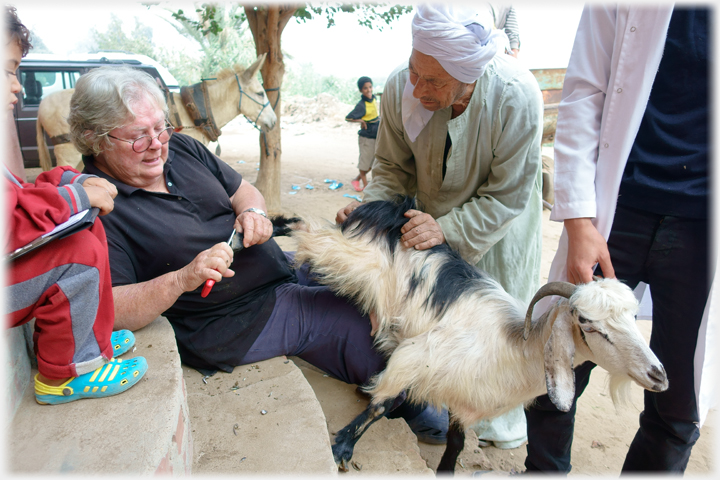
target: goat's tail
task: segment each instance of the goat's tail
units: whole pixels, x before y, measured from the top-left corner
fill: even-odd
[[[270,217],[273,228],[273,237],[283,236],[287,236],[294,230],[302,229],[304,225],[302,221],[299,217],[286,217],[282,215]]]
[[[36,143],[38,148],[39,164],[43,171],[47,171],[52,169],[52,159],[45,138],[45,130],[43,125],[42,125],[40,116],[37,117],[36,124]]]

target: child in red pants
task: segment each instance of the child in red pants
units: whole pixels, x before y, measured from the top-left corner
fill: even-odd
[[[98,220],[91,228],[49,243],[8,263],[8,284],[4,287],[6,298],[5,312],[10,327],[19,326],[35,318],[34,346],[38,361],[38,373],[35,378],[36,401],[42,404],[59,404],[83,398],[97,398],[121,393],[137,383],[147,370],[147,361],[142,357],[125,360],[112,358],[129,350],[134,343],[134,335],[126,330],[113,333],[114,311],[106,238],[102,224]],[[117,189],[107,181],[80,173],[69,167],[58,167],[40,175],[34,184],[26,183],[2,166],[9,226],[5,252],[9,253],[48,232],[74,214],[96,206],[102,215],[111,212]],[[6,45],[6,72],[9,88],[9,108],[12,109],[21,87],[15,74],[21,59],[29,50],[28,31],[16,16],[14,7],[5,7],[9,41]]]

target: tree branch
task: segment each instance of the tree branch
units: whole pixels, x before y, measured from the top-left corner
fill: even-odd
[[[289,5],[281,6],[280,10],[279,29],[281,35],[284,29],[289,21],[294,15],[295,13],[301,5],[293,5]]]
[[[257,36],[258,32],[258,22],[257,13],[252,5],[247,5],[249,6],[244,6],[245,15],[251,32],[256,45],[256,51],[258,48]]]

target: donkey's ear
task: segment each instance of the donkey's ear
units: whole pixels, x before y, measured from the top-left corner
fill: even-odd
[[[243,72],[242,76],[249,80],[255,77],[257,73],[263,65],[267,55],[267,53],[262,53],[264,54],[259,55],[255,62]]]
[[[569,411],[572,406],[575,395],[575,382],[573,366],[573,359],[575,351],[572,328],[573,318],[570,308],[564,301],[555,306],[550,314],[549,321],[553,322],[551,334],[544,348],[544,359],[546,382],[549,398],[558,409],[565,412]],[[554,323],[552,316],[555,316]]]

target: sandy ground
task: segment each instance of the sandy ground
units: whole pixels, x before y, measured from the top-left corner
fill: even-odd
[[[357,127],[335,119],[322,122],[283,124],[282,149],[282,201],[283,213],[305,215],[334,221],[336,212],[352,200],[343,195],[360,195],[351,188],[350,182],[357,173]],[[639,413],[642,409],[642,390],[636,386],[632,389],[631,404],[615,409],[606,391],[606,374],[600,369],[596,369],[587,390],[580,399],[572,454],[574,475],[618,475],[628,447],[637,430]],[[225,127],[221,138],[222,158],[252,183],[256,178],[259,159],[257,131],[244,120],[235,120]],[[508,472],[524,470],[525,445],[515,449],[505,450],[489,447],[481,449],[488,461],[480,465],[464,465],[457,473],[468,475],[473,471],[491,469]],[[687,471],[688,475],[713,473],[715,463],[714,410],[702,430],[700,439],[694,448]],[[549,211],[545,210],[543,226],[543,249],[541,281],[545,282],[561,230],[561,224],[549,221]],[[419,443],[421,454],[433,469],[438,463],[444,447]],[[345,185],[334,191],[329,189],[324,179],[337,180]],[[639,326],[648,339],[651,321],[640,321]],[[279,242],[284,249],[293,249],[292,240],[281,238]],[[307,184],[315,188],[307,190]]]
[[[336,212],[352,200],[344,195],[360,195],[352,189],[350,182],[357,173],[357,126],[343,122],[341,116],[331,115],[321,122],[293,123],[283,120],[282,150],[282,213],[303,215],[334,221]],[[604,371],[596,368],[589,385],[579,403],[572,454],[574,475],[618,475],[628,447],[637,430],[639,413],[642,409],[642,390],[635,385],[632,391],[631,403],[616,410],[606,392]],[[255,182],[259,165],[259,147],[258,132],[243,118],[238,118],[225,127],[221,138],[222,158],[250,182]],[[469,475],[476,471],[491,469],[500,472],[519,472],[524,470],[525,445],[515,449],[505,450],[489,447],[481,449],[483,462],[466,462],[456,471],[460,475]],[[716,412],[712,411],[702,430],[700,439],[694,448],[686,473],[690,475],[706,475],[715,471],[717,447],[714,438]],[[547,274],[561,230],[561,225],[550,221],[547,209],[544,213],[543,234],[542,282],[547,281]],[[444,447],[419,443],[421,454],[431,468],[437,466]],[[329,190],[325,179],[336,180],[344,184],[339,190]],[[649,339],[650,321],[639,321],[639,327]],[[293,250],[292,240],[281,238],[278,243],[286,250]],[[31,180],[38,174],[38,169],[31,169],[26,173]]]

